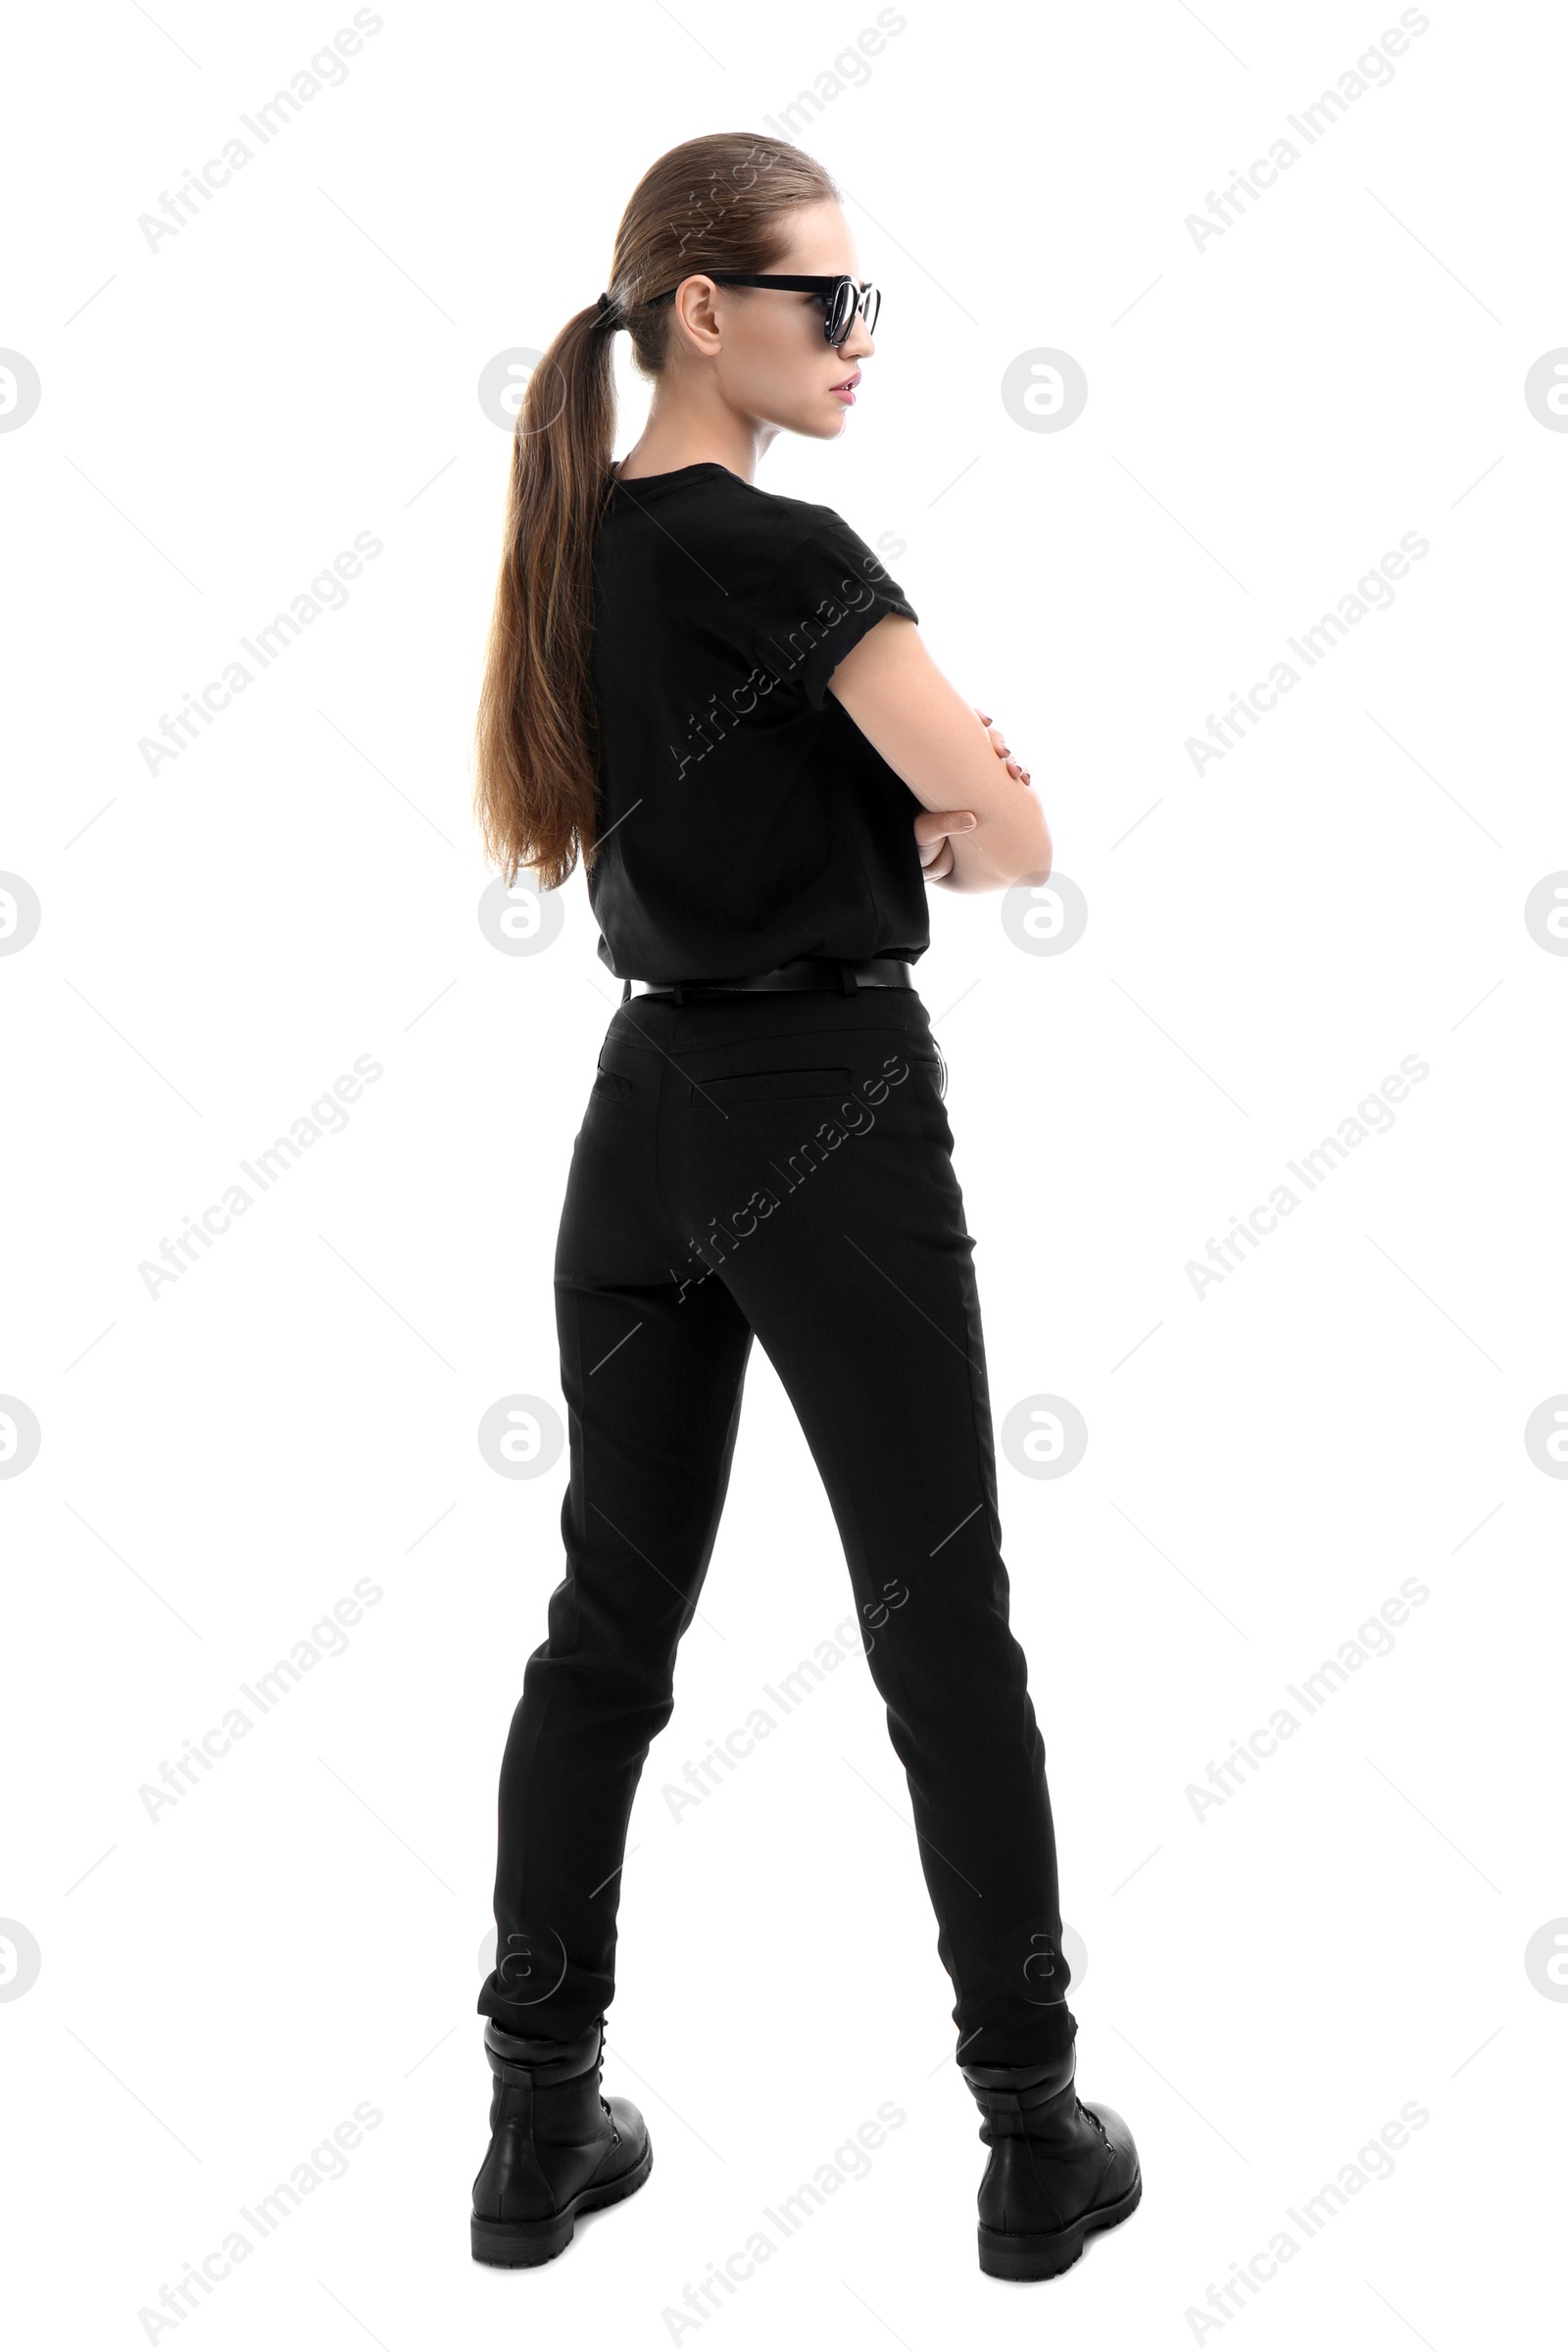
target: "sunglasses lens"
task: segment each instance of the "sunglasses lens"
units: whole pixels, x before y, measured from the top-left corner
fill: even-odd
[[[873,331],[880,305],[880,290],[868,282],[862,289],[848,277],[838,281],[828,298],[824,315],[824,328],[830,344],[836,348],[842,346],[852,329],[858,311],[863,317],[867,331]]]

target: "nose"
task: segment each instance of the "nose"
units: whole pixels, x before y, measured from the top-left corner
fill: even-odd
[[[849,334],[838,348],[840,357],[854,366],[872,355],[875,349],[874,340],[864,322],[863,314],[858,310]]]

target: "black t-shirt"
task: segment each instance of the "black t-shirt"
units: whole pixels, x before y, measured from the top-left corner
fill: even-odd
[[[831,670],[885,612],[918,617],[874,552],[829,508],[760,491],[716,463],[615,483],[595,544],[592,676],[601,733],[601,850],[588,873],[589,900],[602,933],[598,953],[613,974],[664,982],[751,975],[799,956],[917,958],[929,944],[926,889],[911,826],[921,805],[826,690]]]

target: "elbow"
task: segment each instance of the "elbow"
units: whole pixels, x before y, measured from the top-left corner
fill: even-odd
[[[1049,831],[1042,817],[1038,827],[1038,836],[1034,846],[1036,854],[1032,862],[1012,877],[1014,886],[1041,887],[1050,880],[1054,862],[1054,845]]]

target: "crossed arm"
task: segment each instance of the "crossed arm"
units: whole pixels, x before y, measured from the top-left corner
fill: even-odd
[[[924,808],[914,826],[926,879],[961,892],[994,891],[1018,883],[1039,884],[1048,879],[1053,858],[1050,832],[1027,776],[987,715],[970,707],[935,663],[913,620],[889,612],[873,626],[832,673],[828,689]]]

